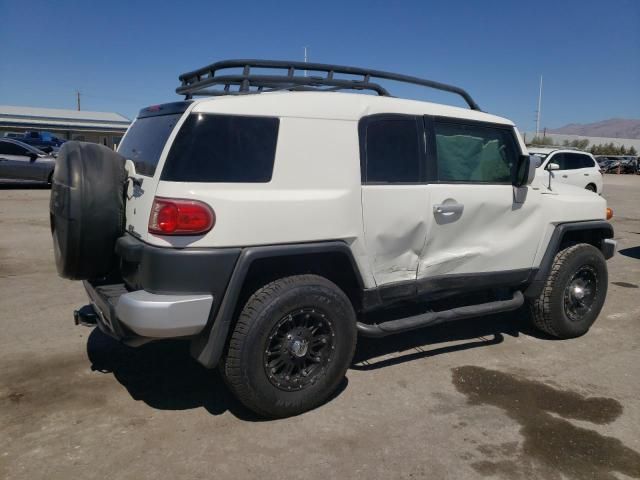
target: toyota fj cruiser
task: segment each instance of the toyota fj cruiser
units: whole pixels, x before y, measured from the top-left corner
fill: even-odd
[[[75,312],[76,322],[94,326],[131,346],[166,338],[189,338],[193,357],[207,368],[219,365],[230,388],[244,405],[266,417],[292,416],[321,404],[336,390],[353,358],[357,336],[382,337],[444,322],[513,310],[528,302],[534,325],[552,336],[569,339],[586,333],[602,309],[607,290],[607,262],[616,249],[604,199],[581,188],[553,183],[532,184],[536,167],[512,122],[483,112],[463,89],[427,80],[375,70],[297,62],[237,60],[220,62],[183,75],[177,91],[187,100],[144,108],[128,130],[117,153],[99,145],[67,141],[61,149],[53,179],[50,210],[56,262],[60,276],[83,281],[91,303]],[[392,80],[446,91],[463,97],[470,109],[391,97],[380,81]],[[416,315],[395,319],[393,305],[409,301],[425,307]],[[388,309],[383,321],[370,321],[372,310]]]

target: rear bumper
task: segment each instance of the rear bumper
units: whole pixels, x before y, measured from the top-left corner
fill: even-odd
[[[203,331],[214,317],[228,285],[240,251],[235,248],[165,248],[149,245],[126,233],[116,244],[116,253],[120,260],[119,272],[121,279],[108,282],[84,282],[85,288],[98,317],[98,326],[106,333],[118,339],[133,343],[146,339],[170,338],[194,336]]]
[[[98,324],[101,330],[118,339],[127,340],[137,336],[148,338],[169,338],[189,336],[200,333],[207,323],[213,304],[213,296],[209,294],[189,295],[158,295],[141,290],[128,292],[124,284],[94,285],[89,282],[84,282],[85,288],[98,318]]]

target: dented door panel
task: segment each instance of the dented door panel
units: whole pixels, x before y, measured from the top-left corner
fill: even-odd
[[[545,224],[540,206],[540,196],[529,191],[523,203],[515,203],[513,187],[509,185],[468,184],[432,184],[427,186],[431,203],[426,239],[420,255],[417,277],[422,278],[439,275],[512,270],[532,267],[539,242],[534,240],[544,235],[539,226]],[[455,204],[464,206],[459,213],[437,213],[433,207],[437,205]]]
[[[428,227],[428,218],[425,214],[429,208],[429,197],[426,185],[367,185],[362,187],[363,217],[366,244],[375,280],[378,285],[415,279],[419,260],[423,250]]]

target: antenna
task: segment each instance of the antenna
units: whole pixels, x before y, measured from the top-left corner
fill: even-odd
[[[536,137],[540,136],[539,135],[540,126],[541,110],[542,95],[543,79],[542,75],[540,75],[539,94],[538,101],[538,105],[536,113]]]
[[[80,98],[81,94],[79,90],[76,90],[77,104],[77,110],[80,111],[81,109],[81,105]]]

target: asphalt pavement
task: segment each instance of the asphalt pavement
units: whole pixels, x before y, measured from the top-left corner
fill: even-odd
[[[89,479],[240,478],[451,479],[492,478],[527,479],[605,479],[640,478],[640,175],[607,175],[604,194],[615,213],[613,221],[620,252],[609,262],[610,290],[603,312],[587,336],[567,341],[553,340],[528,328],[526,311],[468,320],[380,340],[360,339],[354,364],[340,390],[325,406],[297,417],[265,422],[241,406],[228,392],[216,371],[207,371],[189,357],[187,344],[176,341],[150,344],[137,349],[126,348],[93,329],[73,326],[72,311],[87,302],[81,283],[58,279],[53,260],[48,218],[49,190],[29,185],[0,184],[0,479]]]

